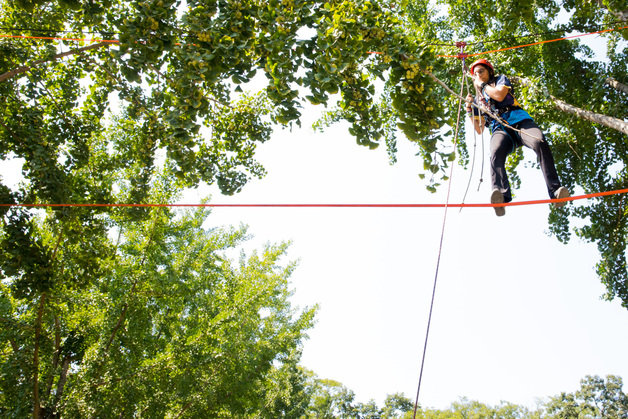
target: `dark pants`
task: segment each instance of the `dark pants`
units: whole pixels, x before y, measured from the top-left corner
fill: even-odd
[[[498,189],[504,196],[504,201],[509,203],[512,199],[511,190],[506,171],[505,164],[507,156],[522,145],[531,148],[536,153],[547,187],[550,198],[554,198],[554,193],[560,186],[552,154],[548,144],[542,132],[533,120],[528,119],[515,124],[513,127],[522,131],[520,133],[509,128],[501,128],[496,130],[492,135],[490,143],[491,161],[491,172],[493,189]]]

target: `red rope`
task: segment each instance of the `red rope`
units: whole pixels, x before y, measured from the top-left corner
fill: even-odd
[[[45,207],[199,207],[222,208],[441,208],[445,207],[460,208],[473,208],[496,207],[521,206],[563,202],[580,200],[613,195],[628,193],[628,188],[616,190],[580,195],[559,199],[548,199],[521,201],[506,203],[495,204],[487,203],[468,203],[450,204],[436,203],[432,204],[426,203],[410,203],[402,204],[382,203],[378,204],[374,203],[350,203],[310,204],[283,203],[274,204],[236,203],[228,204],[230,203],[183,204],[127,204],[123,203],[101,204],[97,203],[67,204],[4,204],[0,203],[0,207],[26,207],[30,208]]]

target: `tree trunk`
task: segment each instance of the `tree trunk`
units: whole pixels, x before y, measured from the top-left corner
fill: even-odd
[[[39,343],[41,332],[41,326],[46,297],[45,292],[41,294],[35,329],[35,336],[34,349],[33,364],[34,368],[33,379],[34,382],[33,387],[33,419],[39,419],[40,413],[39,382],[39,377],[38,373],[39,369]]]
[[[628,94],[628,85],[619,82],[613,78],[611,77],[610,77],[606,79],[606,83],[617,90],[621,91],[627,94]]]
[[[71,55],[80,54],[88,50],[94,49],[110,45],[110,42],[102,42],[95,44],[91,45],[74,50],[63,53],[58,54],[44,59],[37,60],[32,63],[28,65],[24,65],[0,75],[0,82],[3,82],[19,74],[25,73],[31,69],[31,68],[43,63],[56,60],[63,57]]]
[[[60,374],[55,395],[55,399],[52,408],[55,413],[57,410],[57,406],[62,396],[64,389],[65,384],[67,380],[67,376],[71,362],[72,361],[71,357],[66,355],[63,360]]]
[[[55,321],[55,351],[53,355],[53,359],[52,366],[49,376],[45,394],[46,394],[46,400],[49,400],[52,389],[54,378],[54,376],[58,366],[60,357],[61,349],[60,323],[58,315],[55,315],[54,319]]]
[[[616,130],[628,135],[628,123],[620,119],[605,115],[585,110],[569,104],[551,95],[549,95],[558,109],[564,112],[574,115],[578,117]]]

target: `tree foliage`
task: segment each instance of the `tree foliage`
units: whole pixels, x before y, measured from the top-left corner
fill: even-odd
[[[1,1],[0,27],[27,37],[103,38],[95,43],[8,38],[0,38],[0,159],[22,161],[22,182],[14,188],[0,183],[2,204],[139,204],[172,202],[180,188],[215,182],[225,195],[239,191],[250,178],[266,173],[254,157],[257,146],[270,138],[272,124],[299,124],[303,103],[339,103],[359,144],[376,148],[384,130],[376,95],[376,79],[392,80],[392,98],[405,129],[416,141],[436,141],[444,107],[429,104],[432,81],[419,70],[433,63],[433,51],[402,32],[397,6],[384,1],[223,0],[191,1],[156,0],[56,1]],[[201,215],[178,217],[164,209],[144,207],[45,207],[40,210],[3,206],[0,242],[0,276],[2,280],[2,323],[11,327],[2,329],[2,411],[19,416],[32,410],[35,417],[56,415],[151,414],[158,412],[219,415],[298,411],[298,344],[311,321],[310,310],[294,319],[288,307],[285,281],[292,267],[279,271],[275,264],[285,247],[273,248],[231,267],[223,253],[241,242],[244,232],[203,232]],[[278,382],[295,384],[291,392],[279,387]],[[248,92],[250,85],[265,85],[261,92]]]
[[[538,407],[533,410],[512,403],[502,402],[495,406],[464,398],[452,403],[448,409],[440,409],[417,407],[416,418],[427,419],[521,419],[623,418],[628,416],[628,394],[623,392],[621,378],[610,375],[604,379],[597,376],[588,376],[581,380],[581,388],[573,393],[563,393],[538,403]],[[329,418],[414,418],[413,402],[402,394],[388,395],[384,401],[384,405],[381,409],[372,401],[365,403],[356,402],[354,393],[336,381],[320,379],[310,374],[309,383],[310,403],[306,417]]]
[[[50,179],[45,162],[30,168],[34,155],[58,157],[59,147],[64,147],[71,160],[81,161],[80,145],[89,135],[102,129],[103,119],[115,96],[147,137],[143,142],[146,152],[158,148],[166,149],[177,176],[189,186],[217,181],[224,193],[238,192],[250,176],[260,176],[264,171],[252,160],[256,145],[269,139],[268,121],[284,124],[299,123],[301,103],[327,104],[336,92],[357,142],[375,148],[383,134],[381,111],[375,103],[375,79],[385,79],[391,84],[393,101],[404,130],[415,141],[434,142],[445,109],[431,100],[433,82],[416,68],[434,66],[433,51],[402,32],[398,6],[382,0],[361,2],[347,0],[326,2],[233,0],[180,2],[170,0],[75,2],[28,1],[4,4],[3,27],[25,28],[24,35],[83,37],[86,30],[119,40],[86,52],[68,44],[77,53],[30,67],[2,83],[3,111],[2,151],[30,161],[26,175],[64,186],[66,173],[58,166],[56,179]],[[55,55],[55,44],[13,39],[4,39],[0,71],[6,75],[25,63],[37,62]],[[260,73],[265,76],[264,105],[248,106],[237,101],[238,92]],[[57,195],[40,197],[59,203],[64,188],[55,188]],[[32,137],[39,138],[42,146],[19,144]],[[71,131],[71,135],[61,135],[61,131]]]
[[[2,308],[0,410],[4,415],[23,416],[32,409],[34,399],[39,401],[39,417],[144,416],[177,415],[223,417],[275,410],[273,390],[290,378],[305,331],[312,325],[313,309],[298,313],[290,307],[287,281],[294,264],[281,265],[280,260],[286,249],[286,244],[272,245],[234,262],[229,255],[248,237],[245,228],[202,228],[208,214],[205,210],[175,214],[165,208],[153,208],[140,220],[130,220],[127,215],[105,219],[110,228],[96,232],[81,231],[89,240],[78,240],[78,234],[70,234],[72,222],[64,221],[58,230],[46,223],[51,217],[33,220],[30,227],[40,230],[39,235],[60,243],[45,291],[23,283],[18,277],[4,277],[1,292]],[[165,179],[151,190],[152,199],[172,199],[169,182]],[[92,209],[73,209],[66,217],[71,220],[92,215]],[[90,244],[99,243],[94,259],[82,266],[80,257],[88,257]],[[33,347],[38,349],[38,363],[33,363]],[[38,370],[39,384],[35,387],[33,368]],[[290,402],[289,407],[296,410],[298,404]]]
[[[620,377],[609,375],[606,379],[596,376],[587,376],[581,382],[581,388],[577,391],[573,393],[563,393],[557,396],[553,397],[547,405],[547,410],[549,417],[558,419],[567,418],[617,418],[628,417],[628,395],[623,392],[622,387],[623,383]]]

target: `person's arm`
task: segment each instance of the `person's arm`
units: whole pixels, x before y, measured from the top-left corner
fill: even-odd
[[[476,88],[478,95],[482,95],[482,90],[491,98],[498,102],[502,102],[510,91],[510,86],[503,82],[501,75],[498,81],[502,81],[503,85],[499,83],[495,85],[484,83],[477,77],[474,78],[474,85]]]
[[[494,86],[486,84],[484,88],[484,92],[490,97],[498,102],[503,101],[511,89],[507,85],[502,85]]]

